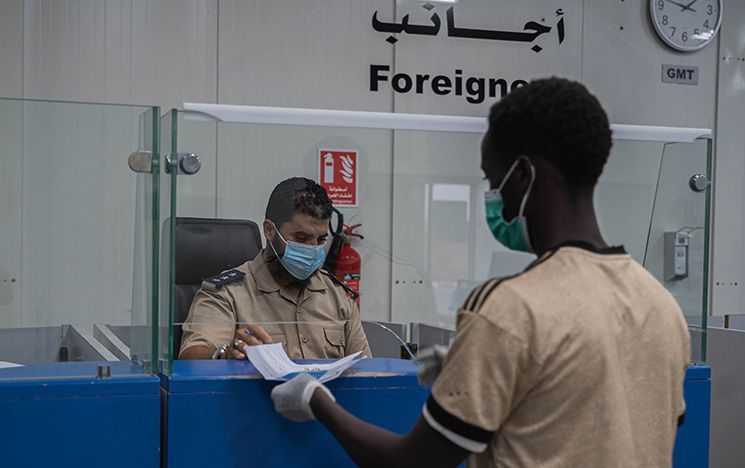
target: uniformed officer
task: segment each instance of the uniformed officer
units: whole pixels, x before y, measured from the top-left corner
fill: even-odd
[[[245,359],[244,346],[280,342],[290,358],[339,358],[359,351],[370,357],[369,345],[361,325],[358,307],[341,282],[320,268],[325,260],[324,245],[328,235],[328,224],[332,211],[331,202],[323,188],[312,180],[304,178],[292,178],[277,184],[269,199],[262,228],[268,245],[252,260],[203,282],[195,297],[183,327],[183,336],[180,353],[180,359],[199,359],[222,358]]]
[[[684,411],[683,380],[690,353],[689,334],[680,308],[665,288],[619,247],[608,247],[600,234],[593,206],[593,191],[610,152],[611,134],[607,117],[597,100],[579,83],[553,78],[535,81],[510,93],[491,109],[488,131],[482,142],[482,168],[492,188],[486,195],[486,220],[496,239],[510,249],[537,253],[539,259],[517,276],[490,280],[472,292],[459,311],[455,337],[438,374],[436,353],[431,354],[420,376],[435,378],[430,396],[415,427],[406,435],[397,435],[357,419],[335,403],[329,390],[306,373],[274,388],[271,394],[277,411],[295,421],[317,418],[326,425],[357,463],[364,466],[455,466],[468,456],[470,466],[539,467],[670,467],[677,426]]]

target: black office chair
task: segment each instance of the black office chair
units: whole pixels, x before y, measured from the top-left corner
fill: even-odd
[[[262,247],[260,231],[257,223],[247,220],[240,220],[201,218],[177,218],[175,230],[175,273],[174,308],[174,324],[181,324],[187,319],[189,309],[203,279],[216,275],[222,271],[236,267],[256,257]],[[177,356],[180,349],[182,334],[181,325],[174,325],[174,355]],[[167,224],[170,220],[165,220],[162,232],[167,233]]]

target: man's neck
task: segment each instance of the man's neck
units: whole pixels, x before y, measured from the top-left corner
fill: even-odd
[[[543,225],[528,224],[528,227],[535,252],[539,257],[555,246],[568,241],[581,241],[586,242],[598,248],[606,248],[607,245],[600,231],[594,209],[592,197],[574,202],[570,205],[560,205],[547,212]]]
[[[289,274],[276,256],[272,255],[266,250],[264,250],[264,260],[270,273],[277,284],[290,295],[298,301],[305,285],[305,282],[299,280]]]

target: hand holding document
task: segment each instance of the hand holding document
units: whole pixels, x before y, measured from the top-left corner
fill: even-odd
[[[354,364],[361,352],[350,355],[331,363],[297,364],[290,360],[280,343],[263,345],[245,346],[244,350],[248,358],[261,375],[267,380],[287,381],[299,373],[310,373],[315,375],[322,374],[317,378],[322,383],[332,380],[338,377],[346,370]]]

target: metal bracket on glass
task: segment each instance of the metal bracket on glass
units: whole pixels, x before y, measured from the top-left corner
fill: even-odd
[[[689,180],[689,186],[692,191],[697,192],[703,192],[709,187],[710,183],[708,179],[705,175],[699,173],[692,176]]]
[[[176,166],[179,170],[179,172],[188,175],[192,175],[197,173],[201,168],[201,161],[198,155],[191,153],[177,153],[175,154],[170,154],[166,155],[166,159],[165,172],[170,174],[171,168]]]
[[[106,379],[111,378],[111,367],[108,365],[98,365],[97,368],[97,373],[96,378],[99,379]]]
[[[134,151],[128,158],[128,164],[131,170],[138,173],[152,173],[152,156],[150,151]]]

